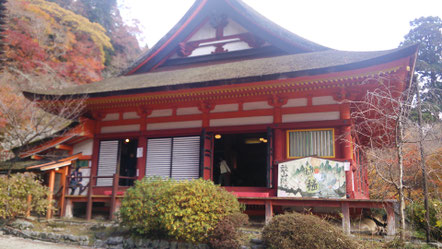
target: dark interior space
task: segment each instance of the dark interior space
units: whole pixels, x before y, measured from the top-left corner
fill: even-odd
[[[216,184],[220,184],[224,186],[264,187],[266,186],[266,179],[267,141],[267,133],[247,133],[245,134],[215,134],[214,153],[214,170],[213,179]],[[221,176],[220,163],[224,159],[231,172],[228,176],[225,175]]]
[[[109,207],[107,206],[105,202],[93,202],[92,213],[92,217],[96,218],[99,217],[107,219],[109,215]],[[73,205],[73,216],[77,218],[84,218],[86,217],[85,213],[86,215],[87,202],[74,202]]]
[[[120,168],[119,172],[120,176],[135,177],[136,175],[137,158],[136,156],[138,141],[137,139],[126,139],[122,141],[121,145],[120,164]],[[131,179],[119,179],[119,185],[122,186],[133,186],[135,180]]]

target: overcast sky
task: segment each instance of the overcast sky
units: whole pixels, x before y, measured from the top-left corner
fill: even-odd
[[[410,29],[409,22],[421,16],[437,16],[442,17],[442,0],[327,0],[242,0],[253,8],[274,22],[300,36],[325,46],[341,50],[364,51],[392,49],[398,46]],[[118,0],[126,6],[122,13],[125,19],[135,18],[139,20],[142,27],[145,42],[151,47],[172,28],[191,6],[195,0]]]

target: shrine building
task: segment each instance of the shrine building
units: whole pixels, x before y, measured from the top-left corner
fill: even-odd
[[[24,95],[31,100],[67,99],[87,97],[81,122],[61,136],[27,151],[21,157],[40,159],[55,153],[59,156],[57,160],[28,167],[29,170],[46,174],[57,208],[56,214],[70,217],[74,206],[83,207],[85,218],[90,219],[95,211],[107,210],[112,218],[126,189],[145,176],[169,177],[180,180],[203,178],[220,184],[221,175],[219,164],[223,158],[231,171],[230,177],[222,182],[224,188],[238,196],[240,202],[247,204],[247,213],[265,215],[269,220],[274,212],[288,207],[310,208],[314,211],[337,210],[344,214],[344,230],[349,231],[349,213],[362,208],[386,208],[389,216],[389,235],[394,233],[393,201],[370,200],[365,161],[356,145],[361,141],[350,132],[355,120],[350,119],[353,109],[350,102],[362,99],[367,91],[378,87],[376,79],[380,77],[389,79],[392,87],[403,91],[410,85],[418,47],[412,46],[383,51],[360,52],[340,51],[314,43],[288,31],[262,16],[240,0],[196,0],[184,16],[160,41],[119,76],[94,83],[56,90],[26,90]],[[40,105],[45,109],[45,100]]]

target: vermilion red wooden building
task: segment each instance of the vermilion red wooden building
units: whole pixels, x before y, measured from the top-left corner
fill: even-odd
[[[94,83],[55,91],[29,91],[24,93],[30,99],[55,96],[76,97],[87,95],[86,110],[81,124],[63,136],[30,151],[25,156],[41,157],[52,150],[64,150],[66,156],[59,161],[29,168],[48,171],[53,183],[58,176],[60,187],[51,187],[57,192],[62,216],[73,203],[87,202],[87,218],[95,207],[102,203],[113,211],[126,188],[133,184],[133,180],[153,175],[182,179],[203,178],[219,182],[218,160],[225,158],[232,171],[230,182],[226,189],[235,193],[243,203],[251,205],[264,205],[267,217],[271,217],[273,206],[289,206],[341,208],[348,222],[348,208],[388,207],[390,220],[394,219],[390,202],[368,200],[368,184],[362,162],[354,148],[355,139],[349,132],[352,125],[350,104],[345,100],[362,98],[367,90],[378,86],[364,80],[381,76],[390,79],[399,90],[408,87],[418,49],[414,46],[386,51],[364,52],[339,51],[316,44],[289,32],[263,17],[239,0],[197,0],[181,20],[150,50],[120,76]],[[351,163],[345,172],[345,198],[277,197],[278,163],[308,156],[313,156]]]

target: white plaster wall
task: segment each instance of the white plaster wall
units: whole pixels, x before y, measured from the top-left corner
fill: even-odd
[[[198,128],[202,127],[202,121],[200,120],[196,120],[194,121],[189,121],[173,122],[155,123],[147,124],[147,130],[158,130],[175,129],[194,128]]]
[[[222,104],[220,105],[216,105],[214,109],[210,112],[213,113],[225,112],[234,111],[238,111],[239,109],[239,105],[237,104]]]
[[[255,116],[257,117],[252,117],[234,118],[218,119],[214,119],[210,120],[210,126],[212,127],[227,126],[248,125],[267,124],[273,123],[273,116]]]
[[[272,109],[273,107],[269,105],[267,101],[260,101],[256,102],[249,102],[243,103],[243,110],[250,110],[267,109]]]
[[[307,98],[296,98],[294,99],[288,99],[287,103],[282,107],[292,107],[307,106]]]
[[[129,125],[111,126],[106,126],[101,128],[101,133],[111,133],[124,132],[139,131],[140,129],[140,125],[138,124],[132,124],[134,125]]]
[[[147,117],[161,117],[172,116],[172,114],[173,110],[171,109],[160,109],[158,110],[153,110],[151,114]]]
[[[74,145],[73,148],[73,154],[76,154],[81,153],[84,155],[92,155],[93,147],[93,139],[89,139],[84,141],[83,141]]]
[[[323,105],[331,104],[335,104],[339,103],[335,100],[334,100],[332,96],[322,96],[318,97],[313,97],[312,100],[312,104],[315,105]]]
[[[197,108],[199,107],[186,107],[184,108],[177,108],[177,115],[186,115],[197,114],[201,114],[202,112]]]
[[[216,30],[211,26],[210,22],[208,22],[198,30],[188,41],[195,41],[205,39],[215,38],[216,36]]]
[[[224,29],[223,34],[226,36],[238,34],[247,32],[247,30],[242,27],[242,26],[235,22],[231,19],[228,19],[228,24]]]
[[[123,119],[137,119],[141,117],[135,112],[126,112],[124,113],[123,114]]]
[[[338,120],[340,116],[338,112],[319,112],[315,113],[311,113],[293,114],[287,114],[282,116],[282,121],[283,123],[292,122],[300,122],[313,121],[334,120]]]
[[[119,118],[119,113],[110,113],[106,115],[102,120],[103,121],[109,121],[118,120]]]

